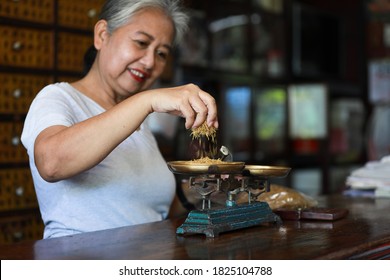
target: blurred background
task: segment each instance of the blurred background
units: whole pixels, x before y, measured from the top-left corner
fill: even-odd
[[[244,161],[249,164],[290,166],[292,170],[289,176],[277,182],[311,195],[340,193],[345,187],[345,181],[350,172],[370,161],[379,160],[390,151],[390,0],[212,0],[184,0],[191,14],[190,29],[181,46],[177,48],[157,86],[172,86],[190,82],[195,83],[215,97],[219,106],[218,146],[227,146],[237,161]],[[46,84],[57,81],[74,81],[84,74],[84,54],[92,43],[92,30],[103,0],[27,0],[23,1],[1,0],[0,7],[0,244],[41,237],[42,227],[28,165],[27,154],[20,142],[20,134],[29,105],[36,94]],[[156,136],[166,161],[189,159],[190,132],[184,129],[183,119],[155,113],[148,121]]]

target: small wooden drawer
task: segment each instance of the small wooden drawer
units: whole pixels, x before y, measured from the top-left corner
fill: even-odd
[[[2,0],[0,3],[0,16],[10,18],[29,21],[34,22],[48,24],[52,23],[54,18],[54,0]]]
[[[0,85],[1,83],[0,92],[0,113],[11,114],[25,114],[28,110],[31,103],[33,99],[36,95],[42,88],[48,84],[52,83],[55,80],[49,76],[43,76],[28,74],[10,74],[0,73]]]
[[[16,243],[20,241],[37,240],[42,239],[43,235],[44,226],[40,215],[38,211],[34,211],[31,213],[16,216],[6,217],[0,217],[0,244],[9,244]]]
[[[60,26],[69,27],[86,30],[93,31],[94,26],[98,19],[101,7],[103,6],[104,0],[90,0],[76,1],[62,0],[58,0],[58,7],[59,13],[58,18],[58,22]]]
[[[58,38],[58,57],[57,61],[59,70],[66,71],[82,72],[84,68],[84,56],[89,47],[93,44],[93,37],[88,35],[84,35],[61,32]]]
[[[5,66],[9,66],[29,68],[50,69],[53,67],[53,34],[49,31],[26,28],[22,28],[6,26],[0,26],[0,47],[1,51],[0,58],[0,65]]]
[[[21,163],[28,162],[28,156],[26,150],[22,144],[20,139],[23,126],[23,122],[14,121],[16,122],[2,122],[0,126],[0,163]]]
[[[0,169],[0,212],[4,211],[25,209],[28,208],[37,208],[38,206],[36,195],[31,174],[30,169],[26,168],[21,168],[17,169]]]

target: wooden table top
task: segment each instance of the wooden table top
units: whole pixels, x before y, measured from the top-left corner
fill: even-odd
[[[216,238],[207,238],[204,234],[188,235],[176,235],[176,228],[182,224],[185,219],[175,219],[140,225],[107,230],[51,239],[0,246],[0,259],[89,259],[94,260],[101,259],[116,260],[127,259],[131,260],[154,259],[265,259],[273,260],[284,259],[304,260],[309,259],[357,259],[390,258],[390,199],[355,198],[339,196],[320,197],[320,207],[345,208],[349,210],[349,214],[344,218],[334,221],[317,221],[311,220],[285,221],[279,226],[272,224],[263,225],[222,233]]]

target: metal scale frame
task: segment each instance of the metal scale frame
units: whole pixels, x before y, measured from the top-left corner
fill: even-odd
[[[183,224],[177,228],[176,233],[181,235],[188,234],[204,234],[208,237],[216,237],[221,233],[256,226],[267,223],[271,223],[279,225],[282,223],[281,218],[273,212],[267,202],[257,201],[257,199],[261,194],[270,190],[269,175],[280,175],[280,169],[277,174],[270,171],[269,167],[257,166],[250,166],[245,169],[243,163],[240,170],[238,165],[233,167],[229,166],[213,165],[206,166],[206,172],[202,173],[202,169],[193,169],[189,166],[180,166],[181,162],[174,162],[168,165],[172,172],[181,174],[196,171],[203,174],[193,174],[189,179],[189,187],[195,189],[202,199],[202,204],[201,209],[191,210]],[[223,192],[226,196],[225,205],[213,205],[212,195],[217,192]],[[236,200],[237,196],[244,191],[248,197],[247,202],[238,204]],[[282,176],[289,172],[290,168],[283,168]]]

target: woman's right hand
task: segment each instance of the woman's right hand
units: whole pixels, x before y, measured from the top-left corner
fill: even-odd
[[[189,84],[170,88],[161,88],[152,90],[145,92],[151,97],[151,112],[162,112],[177,115],[185,118],[185,125],[187,129],[198,127],[206,121],[208,125],[218,128],[217,108],[215,98],[208,93],[202,90],[197,86],[193,84]]]

